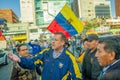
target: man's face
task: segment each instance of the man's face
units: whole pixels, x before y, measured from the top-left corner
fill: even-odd
[[[106,52],[104,49],[105,44],[98,44],[97,49],[97,51],[95,55],[97,57],[99,64],[100,65],[105,67],[106,66],[110,64],[112,60],[110,59],[113,59],[113,55],[112,57],[111,53]]]
[[[57,34],[55,35],[54,35],[52,43],[52,49],[58,50],[56,49],[61,49],[65,43],[61,38],[61,35]]]
[[[20,56],[25,56],[23,57],[28,56],[28,50],[27,46],[21,46],[20,49],[20,51],[18,52]]]
[[[34,44],[38,45],[40,43],[38,42],[34,42]]]
[[[96,40],[88,40],[87,43],[89,48],[92,49],[96,48],[97,47],[98,41]]]
[[[85,51],[86,50],[90,47],[88,47],[88,42],[86,40],[83,45]]]

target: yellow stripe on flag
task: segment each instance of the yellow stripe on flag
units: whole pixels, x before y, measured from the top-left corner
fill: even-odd
[[[65,5],[60,12],[61,12],[61,13],[72,26],[74,26],[74,27],[78,33],[81,33],[84,27],[82,22],[78,19],[70,8],[66,5]]]

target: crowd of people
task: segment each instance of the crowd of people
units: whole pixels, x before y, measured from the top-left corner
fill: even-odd
[[[50,46],[47,45],[43,50],[40,45],[39,46],[36,39],[33,44],[31,40],[28,44],[29,45],[32,47],[32,57],[29,57],[28,54],[28,50],[27,46],[24,45],[16,47],[18,55],[11,53],[9,53],[8,56],[14,63],[13,69],[17,66],[16,65],[20,67],[19,71],[22,70],[25,72],[30,73],[21,75],[26,77],[24,78],[25,79],[20,79],[20,77],[17,77],[17,80],[27,80],[26,78],[31,75],[32,76],[31,79],[28,80],[31,80],[36,80],[35,75],[33,76],[32,77],[33,73],[39,71],[35,69],[41,67],[43,68],[41,73],[40,76],[41,80],[84,80],[120,80],[120,75],[119,77],[120,69],[120,41],[119,37],[114,36],[110,37],[106,37],[100,38],[95,34],[90,34],[85,37],[84,38],[80,43],[80,45],[83,45],[83,51],[82,49],[78,58],[76,58],[72,52],[73,51],[68,50],[70,45],[71,47],[72,45],[68,43],[68,41],[63,33],[59,32],[55,32],[53,37],[52,42]],[[14,74],[14,75],[21,76],[16,73],[13,70]],[[78,63],[82,64],[79,66],[82,68],[79,68]],[[71,50],[76,50],[75,47]],[[16,77],[16,76],[11,76],[11,78]],[[31,74],[31,72],[33,72],[32,75]],[[18,73],[21,74],[21,72]],[[24,50],[22,49],[25,48]],[[23,54],[25,55],[20,55]],[[15,79],[10,79],[13,80]]]

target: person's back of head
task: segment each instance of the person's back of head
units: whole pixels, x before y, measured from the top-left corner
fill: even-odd
[[[38,45],[39,44],[39,40],[37,39],[35,39],[34,42],[34,44]]]

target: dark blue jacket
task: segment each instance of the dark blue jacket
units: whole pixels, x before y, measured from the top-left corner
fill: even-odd
[[[40,52],[41,50],[41,49],[40,45],[34,44],[33,45],[30,41],[28,44],[32,47],[32,54],[34,55]]]
[[[76,61],[75,57],[68,51],[67,51],[65,47],[62,53],[58,58],[54,59],[53,56],[53,49],[48,49],[48,48],[42,51],[32,59],[27,59],[23,57],[21,57],[21,63],[19,63],[23,68],[34,69],[36,65],[43,63],[42,79],[43,80],[68,80],[68,75],[70,79],[71,77],[72,79],[73,80],[80,80],[82,76],[79,69],[77,64]]]
[[[120,80],[120,59],[119,61],[107,69],[106,73],[104,75],[100,76],[99,76],[98,80]]]

